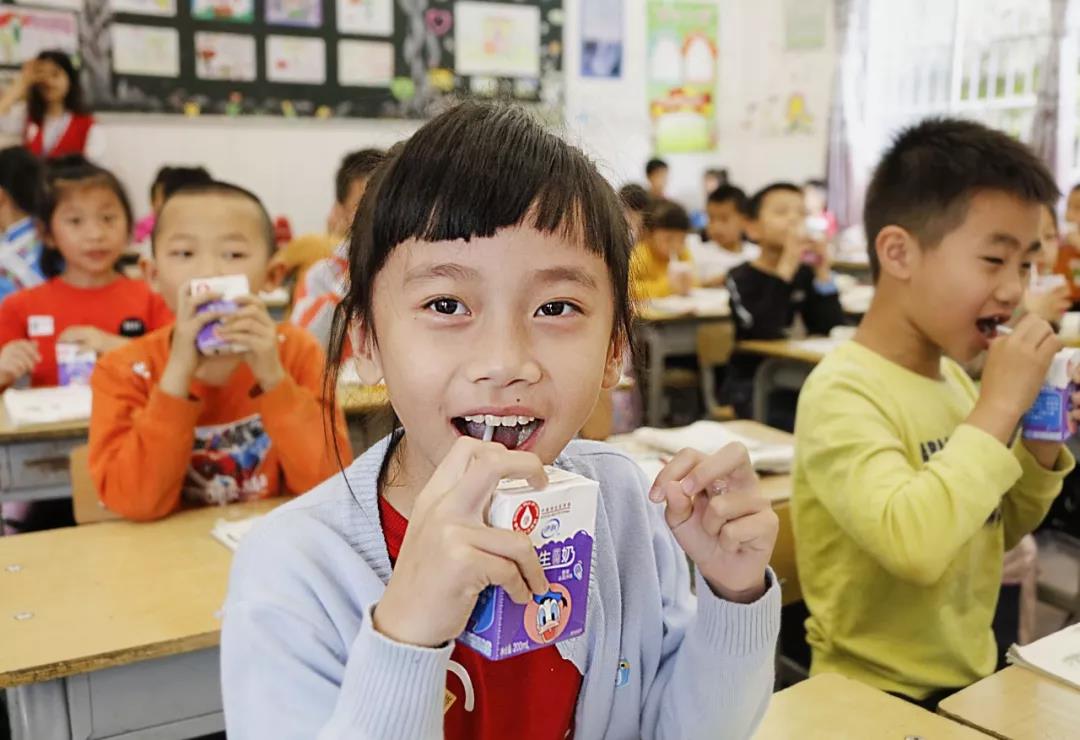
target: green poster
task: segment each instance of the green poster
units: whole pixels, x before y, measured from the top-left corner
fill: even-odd
[[[715,101],[718,49],[717,41],[718,17],[716,4],[672,2],[650,0],[648,4],[648,38],[647,93],[653,130],[654,146],[658,154],[711,150],[716,144],[716,114]]]

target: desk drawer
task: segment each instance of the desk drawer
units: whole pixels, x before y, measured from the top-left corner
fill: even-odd
[[[55,486],[70,486],[69,457],[71,450],[86,441],[74,438],[68,439],[25,443],[8,445],[0,449],[0,491],[6,492],[14,490],[39,488]]]

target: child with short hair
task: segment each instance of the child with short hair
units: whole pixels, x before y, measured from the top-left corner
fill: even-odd
[[[658,158],[652,158],[646,164],[645,173],[649,188],[649,193],[652,198],[659,200],[667,199],[666,192],[669,174],[669,166],[667,162]]]
[[[1022,416],[1033,404],[1060,343],[1047,321],[1029,313],[1008,336],[996,331],[1020,305],[1039,246],[1039,208],[1056,200],[1058,188],[1043,164],[1028,148],[1005,134],[967,120],[929,119],[902,132],[879,163],[868,189],[864,215],[876,295],[854,338],[828,355],[814,370],[802,391],[797,415],[792,513],[800,581],[808,610],[807,637],[813,653],[811,673],[838,672],[928,706],[995,671],[997,652],[991,626],[1002,576],[1002,555],[1042,520],[1074,461],[1060,443],[1015,438]],[[988,352],[979,390],[958,364]]]
[[[352,228],[357,209],[368,182],[378,167],[386,158],[385,152],[375,149],[363,149],[347,155],[338,170],[335,178],[336,200],[331,220],[333,237],[336,243],[333,253],[312,263],[309,268],[298,273],[290,320],[295,324],[306,329],[314,335],[324,349],[329,345],[330,329],[334,311],[343,296],[347,269],[347,237]],[[283,256],[280,261],[287,264],[291,258]]]
[[[748,202],[744,191],[734,185],[724,184],[709,193],[706,204],[707,225],[700,246],[692,249],[693,260],[697,268],[699,278],[705,286],[722,286],[731,270],[746,262],[756,260],[760,255],[760,247],[745,239],[746,217]]]
[[[634,249],[631,258],[631,288],[634,299],[640,301],[666,297],[673,294],[688,295],[694,286],[692,257],[686,243],[691,226],[689,216],[682,206],[671,201],[653,201],[644,218],[641,240]]]
[[[137,337],[171,323],[172,315],[161,296],[142,281],[125,278],[114,269],[128,242],[131,226],[131,209],[124,189],[112,173],[75,156],[49,166],[48,187],[41,220],[45,228],[45,244],[39,264],[48,281],[6,297],[0,307],[0,387],[7,387],[29,374],[30,386],[53,386],[61,384],[57,355],[66,351],[63,345],[76,345],[81,350],[101,355]]]
[[[622,186],[618,193],[630,225],[631,237],[635,245],[642,232],[645,216],[651,204],[651,196],[643,187],[635,183],[629,183]]]
[[[154,258],[143,267],[176,313],[176,323],[138,339],[102,359],[94,373],[89,459],[90,473],[103,505],[129,519],[148,520],[163,517],[186,505],[222,504],[306,491],[333,474],[350,452],[341,411],[331,414],[322,383],[326,358],[309,334],[287,324],[277,327],[256,295],[264,283],[273,243],[273,226],[259,198],[236,186],[217,182],[183,188],[164,203],[154,234]],[[195,278],[245,275],[252,295],[235,299],[240,308],[230,313],[199,307],[219,297],[210,292],[194,297],[189,287]],[[222,355],[203,355],[195,344],[198,333],[213,322],[220,322],[215,335],[241,351]]]
[[[1048,204],[1043,204],[1040,210],[1039,236],[1041,247],[1033,266],[1033,280],[1025,294],[1023,307],[1026,312],[1035,313],[1059,329],[1065,313],[1069,310],[1072,302],[1068,278],[1056,272],[1059,249],[1059,235],[1056,216],[1052,207]]]
[[[776,535],[776,517],[759,490],[744,448],[733,445],[710,457],[684,449],[650,485],[633,460],[601,443],[571,440],[593,409],[601,389],[615,385],[633,319],[628,284],[629,231],[616,194],[582,153],[543,128],[522,109],[470,103],[428,121],[379,171],[365,196],[350,247],[350,287],[335,325],[331,367],[338,367],[345,332],[352,332],[360,376],[369,383],[384,379],[401,426],[333,480],[268,515],[244,540],[233,563],[222,636],[222,685],[229,738],[507,738],[737,737],[750,737],[770,697],[780,591],[767,565]],[[600,483],[585,635],[496,662],[455,643],[486,585],[500,585],[519,604],[548,592],[547,576],[526,534],[486,526],[483,513],[501,478],[525,478],[538,487],[546,483],[545,464],[579,473]],[[691,595],[687,555],[695,562],[697,598]],[[490,163],[513,160],[515,168],[492,167]]]
[[[152,236],[157,217],[165,201],[181,188],[191,185],[204,185],[214,180],[205,168],[200,166],[162,166],[157,172],[149,190],[151,212],[136,224],[134,232],[134,241],[141,244]]]
[[[44,198],[44,170],[41,161],[22,146],[14,146],[0,150],[0,249],[0,301],[13,292],[41,284],[45,279],[40,265],[42,244],[34,219]]]

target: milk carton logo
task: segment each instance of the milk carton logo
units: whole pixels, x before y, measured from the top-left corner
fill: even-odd
[[[531,534],[538,522],[540,512],[538,504],[534,501],[528,500],[520,504],[515,513],[512,526],[514,531],[522,532],[526,534]]]
[[[533,596],[533,601],[526,606],[524,616],[524,625],[526,633],[536,644],[547,644],[553,642],[562,634],[568,624],[572,609],[571,595],[568,589],[555,582],[545,594]]]
[[[561,524],[559,518],[553,518],[545,524],[541,532],[542,538],[546,540],[554,537],[559,534]]]

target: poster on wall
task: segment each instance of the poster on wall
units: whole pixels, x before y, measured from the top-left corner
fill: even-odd
[[[715,94],[717,83],[718,46],[717,39],[718,16],[716,4],[690,3],[673,4],[652,0],[647,5],[647,97],[653,133],[654,149],[658,154],[712,150],[716,144],[716,121]]]
[[[394,31],[393,17],[394,13],[394,7],[393,0],[336,0],[336,15],[338,30],[343,33],[377,36],[391,36]]]
[[[47,49],[59,49],[71,53],[78,50],[78,28],[76,16],[71,13],[4,6],[0,10],[0,65],[19,65]]]
[[[338,80],[340,85],[348,87],[389,87],[393,80],[395,71],[394,46],[388,42],[368,41],[343,39],[338,42]]]
[[[534,78],[540,76],[540,8],[536,6],[524,6],[485,2],[457,2],[454,6],[454,25],[455,72],[461,75]]]
[[[272,24],[311,28],[319,28],[322,24],[322,0],[266,0],[265,6],[266,22]]]
[[[253,36],[242,34],[199,31],[195,33],[195,53],[196,75],[199,79],[250,82],[257,79],[256,42]]]
[[[321,38],[269,35],[266,41],[266,78],[272,82],[314,84],[323,84],[326,80],[326,59],[325,42]]]
[[[176,0],[109,0],[109,8],[115,13],[122,13],[168,17],[176,16]]]
[[[192,17],[198,20],[209,20],[228,21],[242,23],[251,23],[254,19],[254,0],[192,0],[191,9]]]
[[[581,3],[581,73],[583,77],[589,77],[615,79],[622,77],[623,39],[623,12],[624,0],[589,0]]]
[[[31,5],[54,8],[75,11],[83,11],[83,0],[15,0],[19,4]]]
[[[112,28],[113,71],[122,74],[164,77],[178,77],[180,73],[179,48],[179,32],[174,28],[167,28],[113,23]]]

